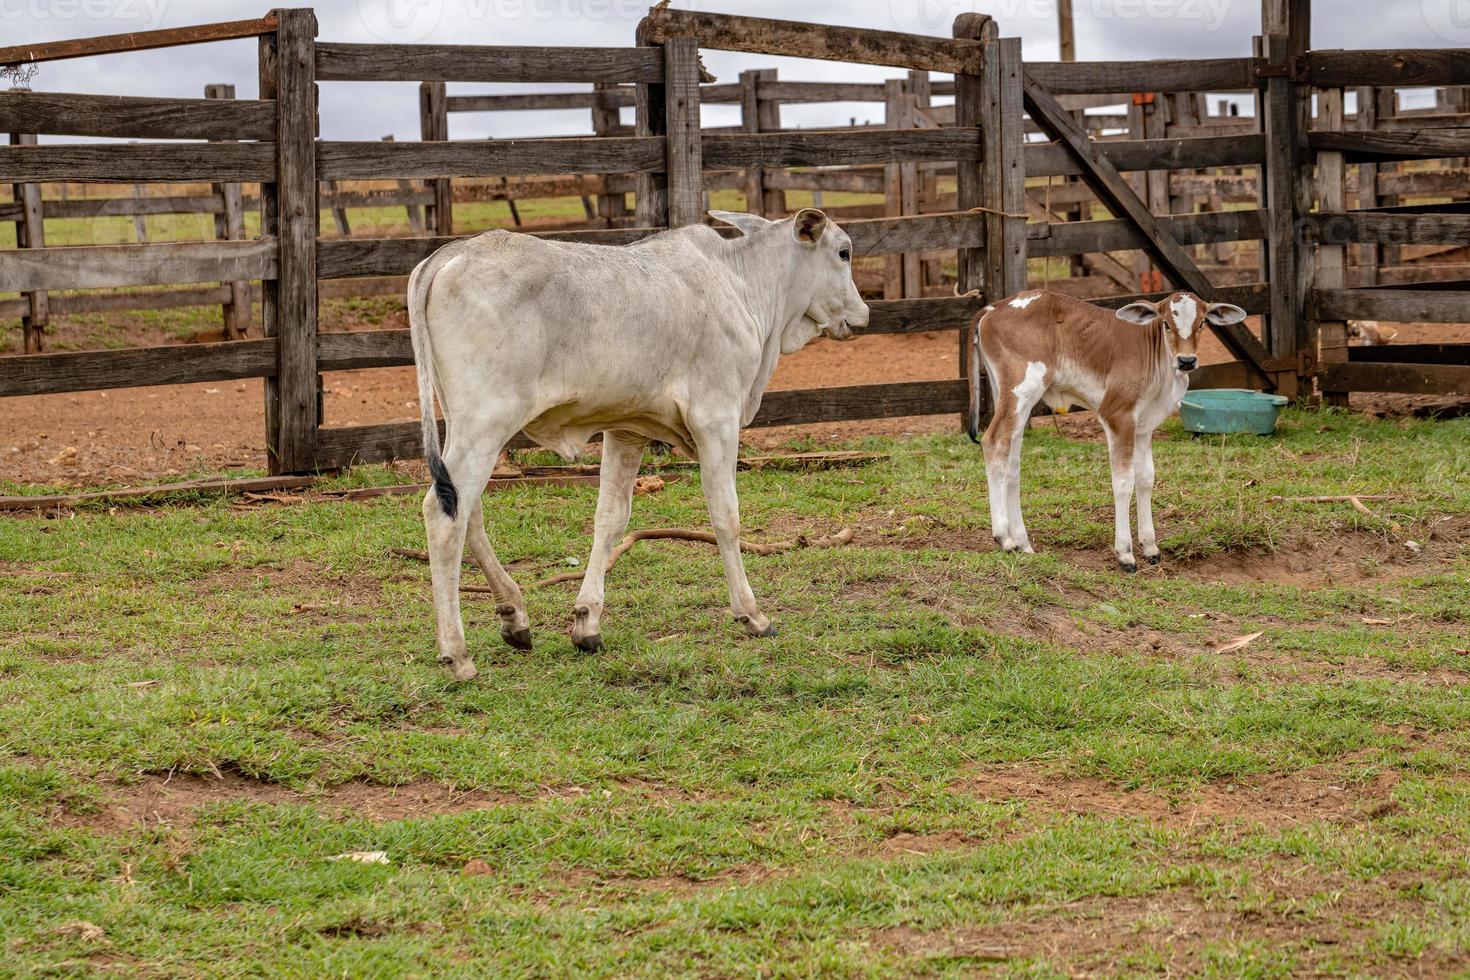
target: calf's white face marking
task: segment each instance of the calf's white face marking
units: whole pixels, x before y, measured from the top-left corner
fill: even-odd
[[[1184,293],[1170,303],[1170,310],[1177,333],[1181,339],[1187,339],[1193,334],[1198,317],[1198,306],[1193,296]]]

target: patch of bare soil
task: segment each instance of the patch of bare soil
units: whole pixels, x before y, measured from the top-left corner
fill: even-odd
[[[1103,780],[1086,777],[1056,777],[1024,765],[993,768],[960,781],[955,789],[992,801],[1019,801],[1038,809],[1066,813],[1138,818],[1167,827],[1185,829],[1220,823],[1246,823],[1278,828],[1320,821],[1343,823],[1371,821],[1394,811],[1393,789],[1399,781],[1398,772],[1384,768],[1368,781],[1351,781],[1338,766],[1318,766],[1296,772],[1209,783],[1173,794],[1142,790],[1125,790]]]
[[[427,781],[391,786],[355,781],[320,790],[305,792],[223,771],[219,776],[149,775],[134,783],[105,786],[102,805],[94,811],[69,810],[58,815],[63,824],[108,833],[120,833],[151,824],[184,829],[192,825],[201,807],[234,802],[306,805],[379,822],[439,816],[524,802],[518,795],[477,790],[463,790]]]
[[[1331,964],[1343,954],[1361,955],[1384,922],[1423,915],[1423,904],[1402,894],[1418,882],[1386,879],[1368,882],[1319,876],[1280,862],[1249,867],[1252,877],[1274,900],[1243,908],[1203,897],[1191,890],[1177,889],[1141,896],[1098,896],[1058,906],[1032,909],[1000,923],[928,931],[907,927],[886,928],[869,935],[872,944],[926,960],[981,964],[1040,959],[1072,976],[1112,976],[1127,967],[1165,975],[1199,975],[1205,966],[1204,953],[1210,946],[1236,943],[1245,938],[1266,944],[1266,960],[1289,953],[1297,970],[1314,973],[1320,965],[1335,975],[1343,967]],[[1464,967],[1468,958],[1432,948],[1414,959],[1391,960],[1369,953],[1377,976],[1447,976]]]

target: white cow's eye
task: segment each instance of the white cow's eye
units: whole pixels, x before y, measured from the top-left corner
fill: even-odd
[[[840,259],[845,262],[850,262],[851,256],[850,249],[846,248],[840,249],[839,255]]]

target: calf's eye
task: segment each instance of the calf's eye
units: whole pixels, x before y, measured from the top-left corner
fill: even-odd
[[[839,255],[840,259],[845,262],[850,262],[851,256],[850,249],[846,248],[840,249]]]

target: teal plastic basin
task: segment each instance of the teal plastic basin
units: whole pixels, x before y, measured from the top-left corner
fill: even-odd
[[[1287,397],[1242,389],[1207,389],[1188,392],[1181,403],[1180,416],[1185,429],[1190,432],[1219,434],[1236,433],[1273,434],[1281,407],[1288,403]]]

